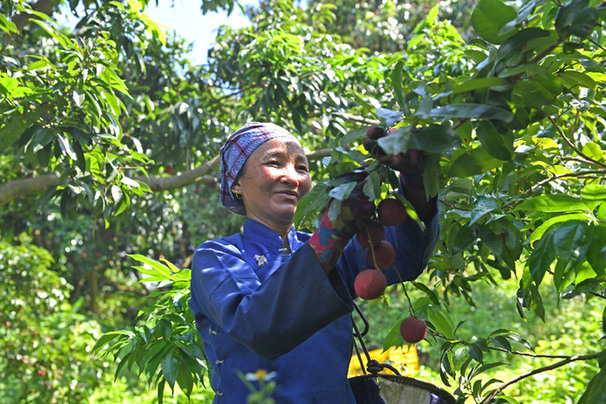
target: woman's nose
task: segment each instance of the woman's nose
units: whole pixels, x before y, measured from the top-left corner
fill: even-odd
[[[294,165],[286,165],[283,174],[281,178],[283,182],[286,182],[298,186],[301,180],[301,176],[300,174],[296,169]]]

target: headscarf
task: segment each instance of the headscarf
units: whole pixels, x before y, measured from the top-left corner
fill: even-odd
[[[226,208],[237,214],[246,215],[243,201],[240,199],[236,199],[231,190],[233,184],[249,156],[261,145],[270,140],[278,138],[286,139],[290,141],[300,142],[291,132],[279,126],[272,123],[250,122],[245,125],[232,134],[220,149],[221,161],[221,204]]]

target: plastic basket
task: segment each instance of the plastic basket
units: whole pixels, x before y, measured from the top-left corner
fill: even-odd
[[[430,383],[424,382],[410,377],[380,373],[351,377],[349,379],[357,404],[455,404],[456,400],[451,394],[440,388]]]

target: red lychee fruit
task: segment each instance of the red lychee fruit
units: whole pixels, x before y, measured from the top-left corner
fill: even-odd
[[[386,135],[386,132],[384,128],[379,126],[375,126],[368,129],[366,135],[367,138],[372,140],[376,140]]]
[[[377,269],[381,270],[385,270],[391,266],[394,262],[395,258],[395,250],[393,246],[389,241],[385,240],[381,240],[375,246],[374,244],[372,249],[368,248],[366,252],[367,256],[369,260]]]
[[[422,340],[426,337],[427,333],[427,328],[426,323],[422,320],[414,317],[410,317],[404,319],[401,323],[400,328],[400,332],[404,340],[409,343],[416,343]]]
[[[379,203],[377,207],[377,212],[378,218],[381,223],[386,226],[396,226],[404,222],[407,217],[407,213],[406,208],[398,199],[394,198],[386,198]]]
[[[385,275],[381,272],[375,269],[367,269],[359,273],[356,277],[354,283],[354,288],[357,295],[361,298],[367,300],[377,299],[383,294],[387,286],[387,281]]]
[[[165,167],[165,172],[168,174],[173,174],[175,170],[173,167],[169,166]]]
[[[373,220],[367,223],[357,234],[357,238],[359,243],[365,248],[370,247],[372,240],[372,246],[377,245],[380,241],[384,239],[385,234],[385,230],[382,224],[377,221]]]

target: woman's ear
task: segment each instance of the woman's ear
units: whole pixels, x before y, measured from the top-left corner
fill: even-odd
[[[240,186],[239,182],[235,182],[231,187],[231,192],[234,194],[240,194],[241,188],[241,184]]]

